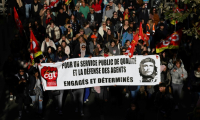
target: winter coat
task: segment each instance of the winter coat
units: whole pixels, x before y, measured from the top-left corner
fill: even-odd
[[[101,36],[102,38],[104,35],[104,33],[103,26],[100,27],[98,32]],[[110,28],[106,26],[106,29],[110,29]]]
[[[54,34],[56,38],[55,37],[56,41],[53,42],[55,42],[60,39],[60,31],[59,26],[58,28],[55,24],[53,29],[49,24],[46,29],[46,33],[49,34],[49,37],[52,38],[51,31],[52,30],[54,30]]]
[[[97,14],[95,13],[93,13],[94,18],[94,22],[97,23],[98,23],[98,21]],[[91,20],[91,13],[88,13],[87,17],[87,21],[90,22]]]
[[[123,38],[122,41],[122,46],[124,46],[127,39],[128,40],[131,42],[133,39],[133,33],[129,34],[128,32],[125,32],[122,37]]]
[[[183,84],[183,80],[187,78],[188,74],[187,76],[187,71],[182,67],[177,68],[176,66],[171,70],[172,82],[174,84]],[[173,71],[176,70],[175,72]],[[183,73],[183,78],[182,76]]]
[[[50,39],[48,43],[47,44],[45,39],[42,43],[41,48],[42,53],[43,52],[47,52],[47,47],[50,46],[54,48],[56,51],[56,47],[53,41],[51,40]],[[45,46],[45,44],[46,44],[46,45]]]
[[[62,14],[59,12],[56,18],[56,22],[57,24],[55,25],[60,26],[64,26],[67,18],[69,18],[69,15],[67,13],[63,12]]]

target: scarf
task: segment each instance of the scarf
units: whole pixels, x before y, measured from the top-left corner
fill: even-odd
[[[22,1],[21,0],[17,0],[17,2],[19,6],[20,9],[23,5]]]
[[[37,12],[38,10],[38,4],[34,4],[34,12]]]

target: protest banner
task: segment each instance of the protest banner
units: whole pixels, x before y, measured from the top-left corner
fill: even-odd
[[[51,63],[42,63],[39,67],[43,88],[45,90],[52,90],[75,89],[88,87],[101,86],[126,85],[154,85],[159,84],[160,80],[160,59],[158,55],[154,55],[144,56],[134,56],[130,59],[129,56],[119,56],[103,57],[81,58],[70,59],[63,62]]]

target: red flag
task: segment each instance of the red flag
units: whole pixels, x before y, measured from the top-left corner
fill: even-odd
[[[144,40],[143,30],[142,26],[142,22],[140,22],[139,31],[139,41],[140,39]]]
[[[129,55],[130,59],[132,57],[134,52],[135,46],[137,44],[135,40],[132,40],[132,41],[125,54],[128,55]]]
[[[23,36],[23,27],[20,19],[19,18],[18,14],[14,6],[14,18],[18,29],[21,35]]]
[[[59,2],[59,0],[56,0],[56,1],[49,3],[51,4],[44,9],[53,8],[55,4]]]
[[[38,53],[36,52],[40,51],[40,47],[31,29],[30,34],[30,49],[31,53]]]
[[[156,47],[156,53],[159,53],[166,49],[178,49],[181,41],[182,33],[182,29],[181,29],[177,31],[172,34],[164,40],[157,44]]]

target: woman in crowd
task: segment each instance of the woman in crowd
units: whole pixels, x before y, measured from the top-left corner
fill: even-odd
[[[180,59],[177,59],[175,63],[175,67],[171,70],[172,81],[172,85],[173,93],[175,99],[176,105],[175,109],[176,109],[180,108],[178,107],[178,103],[182,102],[180,100],[182,99],[180,99],[183,86],[183,83],[184,81],[187,77],[187,71],[183,68],[185,67],[181,67],[182,62],[181,61]]]
[[[88,38],[92,32],[92,31],[89,26],[89,23],[87,21],[84,25],[84,30],[85,36],[86,34]]]
[[[74,37],[77,33],[78,33],[79,29],[78,21],[77,21],[75,16],[72,14],[70,20],[70,22],[73,32]]]
[[[125,45],[125,41],[128,40],[131,42],[132,42],[133,38],[133,30],[129,28],[129,30],[122,35],[122,39],[123,37],[122,42],[122,46],[124,46]]]
[[[51,12],[51,9],[47,9],[45,14],[43,18],[43,26],[46,28],[48,24],[49,24],[51,20],[55,21],[55,17],[54,16]]]
[[[108,29],[106,34],[106,31],[103,37],[104,39],[104,43],[103,43],[105,47],[109,47],[110,45],[110,43],[113,39],[114,41],[114,35],[112,34],[110,29]]]
[[[129,26],[129,21],[128,20],[124,20],[124,22],[123,26],[120,27],[118,31],[118,40],[122,41],[121,40],[122,36],[126,31],[127,33]]]
[[[31,91],[30,94],[31,99],[35,109],[36,109],[36,113],[38,113],[40,117],[42,117],[41,114],[42,114],[43,106],[43,91],[40,77],[39,73],[39,69],[38,71],[35,67],[31,69],[33,70],[32,71],[33,75],[30,76],[29,91]]]
[[[47,51],[49,55],[50,58],[54,61],[55,61],[55,57],[53,48],[50,46],[47,48]]]
[[[112,10],[109,5],[106,5],[106,8],[104,12],[103,13],[102,21],[106,21],[108,17],[109,18],[112,18],[114,10],[113,12],[113,8]]]
[[[61,6],[63,7],[65,13],[67,13],[70,17],[71,15],[72,14],[70,9],[68,9],[68,5],[67,7],[65,4]]]
[[[62,51],[66,54],[69,59],[70,57],[70,48],[66,42],[67,41],[62,41],[61,43]]]
[[[112,33],[113,35],[114,33],[114,27],[112,23],[110,18],[107,18],[106,22],[106,26],[109,27]]]
[[[89,50],[85,40],[84,39],[83,35],[82,37],[81,35],[78,39],[78,42],[75,46],[74,53],[73,54],[73,58],[77,58],[81,56],[80,55],[81,49],[79,48],[82,48],[82,44],[84,44],[86,47],[87,52]]]
[[[159,16],[157,12],[156,8],[153,8],[150,13],[149,17],[152,21],[153,19],[153,21],[155,24],[156,26],[160,20]]]
[[[101,36],[102,37],[103,37],[105,32],[107,32],[108,29],[110,29],[107,25],[106,27],[106,22],[102,22],[102,26],[100,27],[98,32]]]
[[[118,18],[117,12],[113,12],[113,18],[112,16],[111,21],[114,27],[117,23],[118,20],[119,22],[119,16]]]

